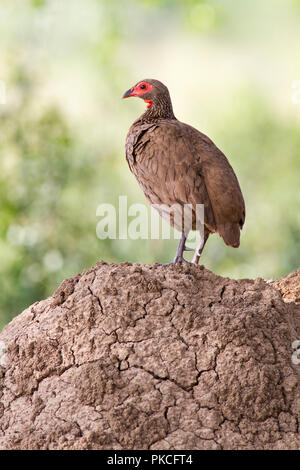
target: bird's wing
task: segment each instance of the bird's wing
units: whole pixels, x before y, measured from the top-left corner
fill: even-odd
[[[245,205],[244,200],[239,183],[233,169],[225,156],[207,136],[190,126],[183,124],[190,139],[191,144],[199,156],[201,163],[206,186],[213,210],[217,227],[217,231],[222,237],[227,244],[235,247],[239,246],[240,230],[243,227],[245,219]]]
[[[191,143],[185,127],[178,120],[160,120],[154,125],[133,130],[127,140],[127,158],[131,169],[151,204],[166,204],[170,206],[177,203],[182,205],[191,204],[195,210],[197,204],[203,204],[205,213],[205,223],[211,231],[216,231],[216,224],[203,173],[202,164],[196,149]]]

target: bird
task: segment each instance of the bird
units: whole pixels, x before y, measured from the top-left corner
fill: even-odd
[[[178,120],[175,116],[168,88],[157,79],[143,79],[124,93],[122,98],[137,97],[143,99],[147,106],[146,110],[129,128],[125,143],[126,158],[130,169],[136,178],[146,198],[173,227],[178,228],[183,215],[167,209],[174,206],[179,209],[189,207],[190,215],[188,224],[180,224],[181,238],[172,264],[187,262],[184,257],[184,251],[191,250],[185,245],[190,230],[200,229],[201,239],[194,252],[192,263],[197,265],[209,235],[216,233],[222,238],[226,245],[236,248],[240,246],[240,233],[245,221],[245,201],[237,177],[227,158],[211,139],[195,128]],[[202,204],[204,208],[204,217],[200,215],[197,206]]]

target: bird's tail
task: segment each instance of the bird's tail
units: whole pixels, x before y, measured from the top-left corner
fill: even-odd
[[[217,231],[227,245],[236,248],[238,248],[240,244],[240,229],[239,225],[240,224],[227,222],[222,224],[218,224]]]

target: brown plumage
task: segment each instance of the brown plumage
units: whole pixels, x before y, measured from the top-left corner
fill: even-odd
[[[186,238],[190,229],[195,229],[197,221],[196,204],[204,204],[204,235],[192,261],[197,264],[209,234],[216,232],[221,236],[226,244],[233,247],[238,247],[240,243],[240,232],[245,220],[245,206],[243,196],[236,176],[226,157],[207,136],[190,126],[177,120],[174,114],[168,89],[161,82],[151,79],[146,79],[139,82],[124,94],[123,98],[134,96],[140,97],[148,104],[148,108],[132,125],[129,130],[126,141],[126,157],[130,168],[137,179],[146,197],[151,204],[165,204],[169,206],[177,203],[181,208],[186,204],[190,204],[192,208],[192,221],[190,226],[184,228],[174,262],[182,262]],[[171,217],[170,222],[173,226],[177,226],[175,218]],[[158,208],[159,213],[164,217],[166,213],[162,209]]]

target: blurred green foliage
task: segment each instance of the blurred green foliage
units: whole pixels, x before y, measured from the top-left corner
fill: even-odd
[[[300,106],[292,103],[292,82],[300,78],[300,63],[297,53],[300,37],[300,10],[298,1],[272,0],[247,2],[196,0],[76,0],[69,2],[54,0],[2,0],[0,7],[0,49],[2,58],[1,83],[5,85],[0,107],[0,328],[15,315],[34,302],[50,295],[64,278],[72,276],[101,259],[111,262],[168,262],[173,258],[177,240],[99,240],[96,236],[96,207],[102,203],[118,204],[118,195],[128,195],[128,203],[144,202],[144,198],[125,161],[124,144],[129,125],[144,109],[142,102],[120,100],[122,93],[143,77],[158,78],[169,86],[177,117],[207,133],[229,158],[238,175],[246,199],[247,217],[239,251],[229,248],[216,235],[210,238],[201,262],[219,274],[235,277],[279,277],[299,267],[300,237],[299,190]]]

